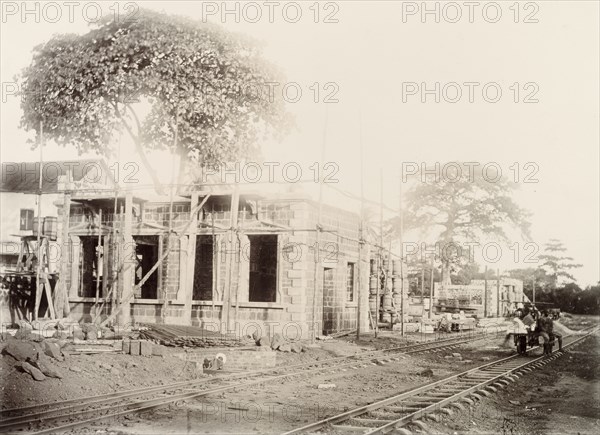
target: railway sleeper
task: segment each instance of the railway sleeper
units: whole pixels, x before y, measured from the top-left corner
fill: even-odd
[[[425,406],[413,406],[409,405],[405,406],[386,406],[384,409],[393,413],[410,413],[418,411],[425,408],[427,406],[425,403]]]
[[[491,376],[487,375],[489,376],[478,376],[470,378],[469,380],[471,383],[475,383],[475,384],[490,380],[497,376]]]
[[[354,417],[350,419],[349,418],[348,422],[353,423],[364,426],[365,427],[378,427],[392,422],[396,420],[392,419],[380,419],[364,418]]]
[[[436,393],[431,393],[431,394],[427,396],[423,396],[415,398],[416,399],[422,399],[426,401],[435,401],[436,403],[441,400],[444,399],[448,398],[452,396],[452,394]]]
[[[439,391],[442,392],[446,392],[455,394],[462,391],[466,388],[462,387],[454,387],[452,388],[443,388]]]
[[[480,396],[480,391],[475,392],[471,393],[471,397],[472,397],[478,400],[483,400],[484,397],[481,394]]]
[[[366,429],[365,427],[354,426],[344,425],[332,425],[332,428],[339,431],[356,433],[356,432],[360,433],[364,433]]]
[[[461,389],[462,390],[472,387],[479,384],[480,382],[477,380],[474,380],[470,381],[462,381],[458,383],[457,387]]]
[[[427,433],[428,431],[429,433],[429,427],[421,420],[416,420],[412,422],[411,421],[411,425],[417,426],[420,430]]]
[[[456,401],[458,402],[454,402],[449,405],[451,407],[456,408],[460,411],[465,411],[465,407],[464,407],[462,402]]]
[[[448,407],[444,407],[446,408],[442,408],[439,412],[445,414],[449,416],[451,416],[455,413]]]
[[[466,376],[477,375],[496,375],[505,373],[510,370],[506,368],[496,368],[492,369],[488,369],[490,370],[484,369],[478,370]]]
[[[435,412],[427,413],[425,417],[432,420],[436,422],[438,422],[441,420],[441,416],[439,413]]]
[[[410,401],[406,402],[406,405],[403,404],[402,406],[413,407],[418,407],[421,409],[425,408],[434,404],[439,403],[439,398],[433,398],[428,400],[420,401]]]

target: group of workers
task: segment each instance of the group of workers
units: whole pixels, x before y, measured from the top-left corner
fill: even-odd
[[[547,309],[540,313],[535,307],[531,309],[525,307],[522,312],[523,317],[522,318],[523,323],[529,330],[538,334],[543,340],[543,351],[544,355],[550,355],[552,352],[552,344],[556,338],[558,341],[559,347],[559,351],[562,351],[562,335],[559,333],[554,331],[554,322]]]

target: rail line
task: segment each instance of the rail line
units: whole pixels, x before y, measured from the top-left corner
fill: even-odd
[[[57,402],[45,403],[0,411],[0,432],[28,432],[39,429],[41,433],[47,433],[63,431],[87,425],[95,421],[148,410],[197,397],[295,376],[309,375],[328,370],[334,373],[345,366],[356,369],[366,367],[370,364],[398,361],[406,354],[425,352],[436,352],[457,347],[463,344],[487,338],[492,338],[505,331],[500,331],[493,334],[471,334],[439,340],[432,340],[403,346],[393,347],[346,356],[275,368],[239,373],[192,381],[183,381],[170,384],[123,391]],[[73,422],[74,418],[90,417],[86,419]],[[401,356],[392,356],[398,352]]]
[[[433,413],[439,412],[450,415],[454,412],[450,408],[464,409],[462,403],[470,404],[497,391],[527,372],[539,368],[561,356],[562,352],[555,350],[551,356],[543,356],[532,359],[522,355],[516,355],[483,365],[388,398],[310,424],[287,432],[283,435],[320,432],[336,434],[341,433],[383,434],[391,432],[411,434],[404,426],[412,424],[426,430],[426,426],[419,419]],[[563,349],[577,345],[597,331],[598,327],[592,329],[580,336],[572,335],[565,337]],[[540,348],[535,346],[527,352]]]

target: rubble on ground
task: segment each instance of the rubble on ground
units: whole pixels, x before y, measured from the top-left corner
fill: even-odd
[[[251,336],[255,341],[256,345],[263,348],[269,348],[272,350],[286,353],[290,352],[294,353],[298,353],[305,352],[308,348],[298,341],[290,342],[285,339],[280,333],[275,333],[272,337],[266,336],[261,336],[259,339],[256,332]]]

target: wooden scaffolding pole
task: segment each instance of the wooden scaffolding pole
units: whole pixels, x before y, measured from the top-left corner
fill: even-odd
[[[124,296],[112,314],[99,325],[104,326],[111,322],[129,302],[133,298],[136,291],[140,289],[167,257],[173,247],[168,246],[162,256],[144,276],[139,283],[135,285],[131,292],[125,297]],[[207,194],[202,201],[193,212],[197,212],[202,209],[202,208],[211,195]],[[181,231],[182,235],[186,232],[192,224],[193,220],[190,220]]]
[[[312,297],[313,301],[312,308],[312,326],[311,343],[315,342],[317,334],[317,326],[319,322],[317,318],[317,297],[319,293],[319,284],[323,284],[319,280],[320,236],[322,229],[321,225],[322,213],[323,187],[321,172],[318,167],[319,194],[318,199],[318,208],[315,237],[314,264],[313,289],[313,293]],[[326,140],[328,117],[328,112],[326,108],[321,148],[321,163],[323,163],[325,159]],[[323,288],[321,288],[321,293],[323,293]],[[323,328],[324,324],[321,328],[321,333]]]
[[[42,227],[41,206],[43,182],[43,121],[40,121],[39,128],[39,145],[40,149],[39,158],[39,174],[38,172],[39,180],[38,184],[37,207],[37,254],[36,281],[36,289],[33,319],[37,321],[42,294],[40,283],[40,278],[42,263],[42,252],[41,239]]]
[[[242,278],[242,262],[244,261],[243,257],[242,246],[242,242],[240,234],[241,228],[243,228],[244,218],[244,213],[242,216],[242,226],[239,225],[239,185],[240,184],[236,183],[235,188],[237,195],[237,203],[235,216],[233,221],[234,225],[233,227],[236,235],[237,251],[236,258],[237,256],[237,272],[235,292],[235,301],[234,322],[237,322],[239,317],[239,295],[241,286],[240,282]],[[241,162],[242,168],[245,163],[243,158]]]
[[[67,274],[69,273],[67,257],[72,255],[72,246],[69,235],[70,219],[71,190],[72,174],[71,168],[67,168],[65,183],[65,188],[63,196],[62,216],[61,249],[62,259],[60,263],[59,274],[59,281],[55,291],[55,306],[57,317],[60,318],[64,317],[70,313],[69,298],[67,283]]]
[[[401,336],[405,336],[404,321],[404,265],[403,267],[404,260],[403,237],[403,208],[402,201],[403,187],[403,183],[402,176],[400,176],[399,191],[399,230],[400,252],[400,291],[401,301],[400,306],[401,328]]]
[[[133,287],[134,281],[134,274],[133,261],[135,257],[135,246],[132,235],[132,219],[133,197],[131,192],[126,192],[125,197],[124,223],[122,231],[124,241],[123,246],[124,251],[128,245],[131,247],[133,258],[125,258],[123,255],[123,268],[120,274],[120,290],[119,294],[121,311],[118,322],[121,327],[128,325],[130,322],[130,301],[141,286],[137,287]]]
[[[360,163],[360,186],[361,190],[360,201],[359,237],[358,250],[358,257],[357,280],[358,282],[357,319],[356,337],[359,341],[361,332],[361,308],[363,295],[362,274],[362,254],[364,239],[363,241],[364,221],[364,166],[363,151],[362,128],[362,119],[359,122],[359,141]]]
[[[488,274],[488,268],[486,264],[484,272],[484,318],[488,318],[488,282],[487,278]]]
[[[422,265],[421,284],[421,305],[423,305],[424,299],[424,294],[425,276],[425,267],[426,266]]]
[[[379,266],[377,272],[377,282],[375,300],[376,309],[375,330],[375,338],[377,338],[379,330],[380,296],[379,292],[381,283],[380,276],[380,272],[383,266],[383,244],[384,240],[383,233],[383,168],[380,168],[380,196],[379,225],[380,237],[379,260]]]
[[[228,235],[226,256],[226,282],[224,300],[223,306],[226,310],[225,315],[227,328],[227,332],[231,332],[231,316],[230,314],[232,306],[232,286],[233,278],[232,271],[234,259],[233,259],[232,255],[237,255],[238,250],[234,248],[237,243],[234,239],[234,235],[237,230],[237,222],[239,206],[239,192],[236,179],[236,185],[231,196],[230,209],[230,227],[228,231]]]
[[[102,210],[100,207],[99,212],[99,217],[98,236],[96,250],[96,271],[95,294],[95,299],[94,306],[95,312],[94,319],[98,317],[99,313],[100,284],[100,269],[101,261],[100,263],[102,244],[101,246],[102,236]]]
[[[431,257],[430,274],[430,285],[429,306],[429,319],[433,318],[432,317],[433,304],[434,286],[434,256],[433,253]]]
[[[501,306],[500,295],[500,278],[499,269],[497,269],[497,277],[496,281],[497,291],[497,317],[500,317],[500,310]]]
[[[110,309],[111,315],[114,311],[117,303],[117,290],[118,286],[117,280],[119,269],[120,259],[118,255],[117,245],[117,218],[118,214],[117,210],[118,206],[118,189],[115,189],[115,193],[113,213],[113,225],[111,237],[111,277],[112,278],[111,285],[111,305]]]

